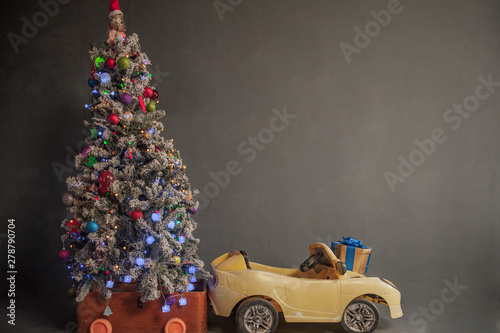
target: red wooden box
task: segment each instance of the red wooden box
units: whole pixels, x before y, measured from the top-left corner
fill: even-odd
[[[191,292],[181,293],[188,303],[184,306],[180,306],[178,301],[180,297],[178,293],[174,293],[176,300],[175,304],[170,307],[170,312],[162,313],[162,307],[165,303],[163,297],[156,300],[143,303],[139,301],[140,293],[136,291],[136,287],[134,283],[128,284],[115,282],[112,297],[106,301],[100,292],[90,292],[82,302],[77,303],[76,309],[77,311],[78,333],[111,333],[121,333],[207,333],[207,300],[206,291],[203,281],[193,283],[195,289]],[[113,314],[106,316],[104,313],[108,305]]]

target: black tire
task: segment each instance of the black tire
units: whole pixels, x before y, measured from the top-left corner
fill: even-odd
[[[370,333],[374,331],[377,327],[379,323],[379,314],[378,310],[373,303],[368,301],[364,299],[354,299],[345,309],[342,317],[341,324],[342,326],[347,333]]]
[[[266,300],[258,298],[254,298],[243,302],[237,309],[236,315],[237,333],[274,333],[278,326],[279,320],[278,313],[272,304]]]

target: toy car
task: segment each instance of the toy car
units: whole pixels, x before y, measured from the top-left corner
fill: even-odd
[[[403,315],[400,303],[401,296],[395,285],[388,280],[376,277],[369,277],[347,270],[344,263],[339,260],[327,245],[320,243],[309,244],[310,256],[301,264],[299,269],[278,268],[250,262],[245,251],[233,251],[220,256],[211,263],[213,278],[208,281],[208,293],[213,312],[217,315],[228,317],[234,312],[239,333],[274,333],[278,325],[278,313],[282,312],[286,322],[339,322],[348,333],[366,333],[375,331],[379,321],[379,313],[373,302],[380,303],[389,307],[392,318],[397,318]]]

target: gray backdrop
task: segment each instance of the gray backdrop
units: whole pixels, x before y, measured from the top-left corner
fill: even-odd
[[[499,271],[500,130],[499,1],[490,0],[473,1],[459,0],[379,0],[373,1],[307,0],[121,1],[129,33],[139,33],[143,50],[149,55],[162,108],[166,109],[164,137],[173,139],[188,167],[188,175],[204,206],[197,216],[200,255],[206,264],[222,253],[235,249],[246,249],[252,261],[278,266],[295,267],[307,256],[307,245],[317,241],[328,243],[349,235],[374,248],[368,275],[390,278],[402,291],[404,317],[393,321],[384,308],[379,332],[500,332]],[[91,117],[82,106],[90,101],[88,47],[106,39],[108,0],[60,1],[45,14],[41,0],[4,3],[1,18],[1,142],[2,150],[1,251],[0,274],[5,277],[7,219],[16,218],[16,284],[17,326],[11,327],[3,313],[0,329],[11,332],[64,332],[74,317],[74,302],[66,296],[71,281],[57,254],[61,247],[59,224],[67,216],[59,200],[65,189],[64,179],[70,174],[72,156],[82,150],[83,120]],[[342,332],[338,325],[285,325],[278,332]],[[210,317],[210,332],[234,332],[233,320]],[[7,295],[6,278],[2,278],[2,309]],[[28,22],[38,24],[37,32],[24,27]]]

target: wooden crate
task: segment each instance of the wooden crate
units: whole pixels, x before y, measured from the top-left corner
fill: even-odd
[[[192,284],[196,287],[192,292],[181,293],[187,301],[187,306],[180,306],[178,301],[180,297],[178,293],[174,293],[176,301],[168,313],[162,312],[162,307],[165,303],[163,297],[157,300],[143,303],[139,302],[140,294],[133,283],[129,284],[115,282],[112,297],[106,301],[100,292],[90,292],[83,302],[77,303],[77,311],[78,333],[89,333],[91,325],[95,320],[100,318],[108,320],[112,327],[112,331],[116,333],[164,333],[165,324],[172,318],[179,318],[186,324],[186,333],[207,333],[207,299],[205,284],[201,281]],[[107,317],[104,313],[108,305],[113,313]],[[170,332],[183,332],[174,329]],[[108,333],[104,328],[101,333]]]

